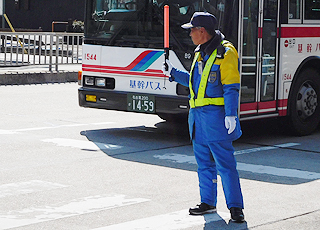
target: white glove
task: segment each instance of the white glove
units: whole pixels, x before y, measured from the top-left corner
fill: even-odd
[[[228,131],[228,134],[230,134],[235,130],[236,126],[236,116],[226,116],[225,119],[225,126]]]
[[[162,66],[162,71],[164,75],[169,76],[170,76],[171,71],[173,67],[170,61],[166,59]],[[167,65],[168,69],[166,71],[166,67]]]

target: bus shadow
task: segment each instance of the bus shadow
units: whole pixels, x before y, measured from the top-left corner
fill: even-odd
[[[117,128],[81,131],[81,134],[85,136],[90,141],[96,144],[103,152],[109,156],[117,159],[179,169],[191,171],[197,171],[197,165],[193,153],[192,147],[189,136],[187,124],[177,124],[164,121],[156,124],[155,127],[136,126],[136,127]],[[297,165],[290,162],[283,166],[281,161],[287,161],[290,157],[290,153],[281,153],[282,158],[278,157],[279,153],[275,151],[266,151],[262,153],[249,153],[236,156],[238,164],[259,165],[266,165],[267,167],[284,168],[296,170],[302,170],[295,167]],[[272,135],[273,140],[278,137],[285,137],[286,134],[274,128],[278,125],[269,123],[268,127],[269,131],[257,132],[257,123],[253,126],[248,124],[243,124],[243,136],[234,143],[236,151],[242,146],[247,145],[247,142],[253,142],[256,146],[259,141],[264,141]],[[266,173],[253,172],[239,169],[240,178],[280,184],[299,184],[309,182],[316,179],[310,179],[273,175]],[[320,171],[318,168],[315,173],[320,175]],[[269,159],[266,159],[269,153]],[[320,162],[320,154],[318,159]],[[259,125],[264,126],[264,124]]]
[[[292,136],[292,135],[289,130],[288,130],[284,124],[284,120],[280,118],[269,118],[271,119],[251,120],[247,121],[243,121],[241,122],[241,126],[243,133],[242,138],[241,136],[240,141],[245,142],[243,141],[259,143],[259,141],[265,141],[266,139],[270,139],[283,138]]]

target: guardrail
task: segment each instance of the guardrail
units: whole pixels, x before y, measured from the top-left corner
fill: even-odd
[[[0,51],[0,67],[9,66],[36,65],[49,65],[49,71],[52,71],[54,65],[57,72],[58,70],[58,66],[64,64],[82,64],[82,43],[83,33],[79,33],[35,32],[0,32],[1,47]]]

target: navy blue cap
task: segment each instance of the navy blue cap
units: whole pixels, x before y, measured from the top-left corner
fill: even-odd
[[[209,31],[213,31],[216,29],[217,21],[216,17],[213,15],[209,13],[205,12],[195,12],[192,17],[189,23],[183,24],[181,27],[185,29],[189,29],[195,27],[204,27],[205,29]]]

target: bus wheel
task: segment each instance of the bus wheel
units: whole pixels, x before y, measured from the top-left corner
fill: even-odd
[[[289,128],[297,135],[307,135],[313,132],[317,127],[319,123],[320,119],[319,96],[320,98],[320,77],[319,72],[314,69],[305,69],[297,76],[297,80],[294,84],[290,97],[288,107],[289,105]]]

